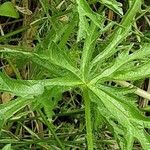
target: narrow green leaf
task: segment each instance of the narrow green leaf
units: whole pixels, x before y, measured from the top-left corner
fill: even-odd
[[[6,121],[7,120],[10,118],[21,109],[25,107],[27,105],[33,102],[33,101],[32,99],[18,98],[15,100],[13,100],[5,104],[1,104],[0,107],[0,117],[1,115],[0,124],[0,129],[1,129]]]
[[[43,94],[36,98],[39,104],[42,104],[42,106],[44,109],[45,113],[49,119],[52,119],[52,117],[54,114],[53,110],[56,106],[58,103],[60,99],[61,101],[62,94],[65,90],[64,91],[64,87],[57,86],[53,86],[55,87],[46,88],[45,92]]]
[[[45,56],[42,57],[48,60],[49,58],[50,60],[53,64],[61,67],[66,69],[67,70],[71,72],[76,76],[78,73],[79,75],[79,70],[75,67],[73,65],[72,61],[68,56],[64,49],[61,49],[53,42],[49,45],[48,54],[49,55]]]
[[[135,112],[133,111],[137,110],[133,108],[129,109],[130,105],[125,104],[123,101],[121,103],[121,97],[114,96],[110,94],[109,89],[108,91],[104,91],[100,89],[97,87],[89,86],[90,91],[92,91],[91,96],[91,100],[97,104],[98,106],[99,113],[105,118],[112,127],[113,128],[117,138],[120,142],[120,145],[121,149],[125,149],[132,150],[133,146],[133,143],[135,139],[138,139],[139,141],[142,145],[144,149],[148,149],[148,148],[150,145],[150,140],[149,136],[146,135],[144,130],[145,126],[145,122],[149,127],[150,123],[150,119],[148,118],[143,119],[145,120],[141,120],[141,116],[139,119],[136,115],[135,117]],[[95,98],[94,96],[95,94]],[[142,135],[142,139],[141,137]]]
[[[79,77],[80,74],[79,69],[76,68],[69,57],[68,56],[63,49],[61,50],[53,41],[49,46],[48,51],[47,49],[43,55],[43,53],[37,54],[39,53],[26,52],[17,50],[13,50],[6,48],[5,49],[0,51],[2,53],[10,54],[15,55],[19,55],[21,57],[25,56],[26,58],[30,59],[37,64],[42,66],[49,70],[50,72],[61,76],[61,72],[63,76],[66,71],[68,72],[66,73],[71,73]],[[62,70],[63,68],[64,70],[64,71]]]
[[[75,14],[72,19],[72,21],[71,19],[69,23],[65,25],[66,29],[65,28],[64,33],[61,37],[60,35],[60,41],[58,45],[60,49],[64,48],[64,46],[68,43],[66,42],[70,39],[69,38],[74,30],[75,26],[77,26],[77,19],[78,19],[76,14]],[[66,31],[67,29],[67,33]]]
[[[28,81],[18,80],[12,79],[8,77],[1,72],[0,73],[0,90],[3,91],[7,91],[12,93],[18,96],[25,97],[30,96],[28,97],[33,97],[34,95],[38,95],[43,93],[44,89],[44,87],[43,86],[39,84],[34,81]]]
[[[132,101],[130,100],[131,98],[127,96],[124,96],[128,93],[132,93],[136,90],[135,88],[129,89],[130,88],[125,89],[121,87],[121,88],[110,87],[106,86],[99,85],[98,87],[107,94],[112,97],[117,101],[119,101],[119,103],[120,103],[129,111],[131,116],[135,119],[136,119],[136,121],[140,123],[141,121],[145,127],[146,127],[150,126],[150,118],[146,117],[144,117],[138,109],[135,103],[136,103],[136,101]]]
[[[9,144],[5,145],[2,149],[3,150],[14,150],[11,148],[11,144]]]
[[[132,6],[127,12],[123,18],[120,24],[121,25],[117,27],[109,39],[108,43],[102,52],[94,58],[92,62],[93,66],[95,66],[99,61],[99,65],[101,61],[102,62],[107,58],[108,58],[115,53],[118,49],[115,48],[121,43],[123,39],[125,39],[128,34],[131,30],[132,23],[136,14],[139,10],[141,6],[141,0],[135,0],[133,5]]]
[[[64,72],[60,72],[63,71],[57,66],[53,64],[48,60],[47,60],[43,57],[36,53],[27,52],[20,50],[14,50],[6,48],[4,50],[0,50],[1,53],[10,55],[10,57],[13,56],[19,56],[17,57],[22,58],[30,60],[39,66],[41,66],[46,69],[51,73],[55,75],[63,75]]]
[[[83,79],[84,81],[89,80],[88,78],[89,76],[91,64],[90,62],[92,58],[96,45],[97,41],[98,41],[98,37],[99,37],[105,32],[113,26],[113,23],[109,23],[106,27],[99,31],[99,29],[92,21],[89,27],[89,29],[90,35],[85,38],[83,49],[81,61],[80,71],[81,69]],[[104,21],[102,18],[101,23],[104,23]]]
[[[77,41],[80,41],[81,40],[87,36],[91,35],[90,34],[89,25],[88,21],[89,23],[89,21],[86,17],[90,18],[94,23],[96,26],[100,27],[102,18],[103,18],[100,14],[93,12],[86,0],[76,0],[76,1],[78,5],[79,21],[79,28]]]
[[[142,65],[135,67],[132,69],[132,68],[126,71],[119,71],[115,73],[111,76],[111,79],[118,80],[124,80],[128,81],[141,79],[144,78],[150,77],[150,70],[148,69],[150,66],[150,61]]]
[[[37,96],[43,94],[44,90],[45,87],[56,86],[66,86],[70,87],[80,85],[82,84],[82,82],[74,77],[70,76],[71,77],[60,78],[37,80],[22,80],[12,79],[8,77],[2,73],[0,71],[0,90],[3,91],[7,91],[12,93],[18,96],[25,97],[30,97]]]
[[[86,37],[83,48],[82,56],[81,67],[81,71],[84,76],[83,75],[84,81],[88,75],[89,68],[89,64],[92,57],[92,53],[94,52],[95,44],[98,37],[99,33],[97,32],[98,30],[95,24],[93,23],[92,22],[90,28],[89,26],[90,30],[90,35],[87,37]]]
[[[121,7],[122,7],[122,4],[118,2],[115,0],[98,0],[103,4],[107,6],[107,7],[111,9],[115,12],[121,15],[123,15],[123,11]]]
[[[128,49],[124,51],[117,57],[115,62],[113,66],[105,70],[99,75],[92,80],[91,83],[95,83],[99,81],[98,80],[105,78],[105,80],[110,79],[117,79],[117,75],[118,76],[122,74],[125,77],[127,77],[126,80],[128,77],[129,75],[126,76],[125,73],[130,74],[131,77],[133,73],[134,74],[134,72],[135,70],[135,73],[138,79],[139,77],[140,79],[140,76],[137,74],[138,70],[139,67],[137,67],[133,66],[133,71],[132,68],[129,66],[130,69],[126,71],[123,70],[123,68],[121,72],[117,71],[124,66],[122,65],[126,65],[127,68],[128,66],[127,62],[128,63],[133,61],[133,64],[136,59],[136,63],[137,62],[144,58],[145,59],[149,59],[150,54],[149,47],[150,49],[150,44],[145,44],[144,46],[135,52],[131,54],[129,54],[129,52],[132,47],[132,44]],[[142,77],[142,74],[141,76],[142,79],[144,75],[145,76],[148,76],[149,74],[147,69],[146,73],[144,69],[143,71],[144,73]],[[142,73],[142,69],[146,68],[146,66],[148,67],[149,62],[144,68],[144,66],[140,69],[141,73],[140,71],[141,75]],[[136,78],[135,75],[132,77],[134,78],[134,76],[136,80]],[[123,81],[123,78],[122,79]]]
[[[49,8],[49,1],[47,0],[39,0],[43,8],[43,9],[47,15]]]

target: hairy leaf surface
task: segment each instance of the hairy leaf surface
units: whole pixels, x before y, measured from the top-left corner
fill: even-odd
[[[123,11],[121,7],[122,7],[122,4],[118,2],[115,0],[98,0],[103,4],[107,6],[107,7],[111,9],[117,13],[121,15],[123,15]]]
[[[104,91],[101,89],[95,87],[89,86],[90,90],[94,93],[92,94],[91,92],[91,100],[96,103],[97,103],[99,112],[109,123],[113,128],[115,133],[116,134],[119,141],[120,141],[120,145],[121,149],[127,149],[132,150],[133,146],[133,141],[134,143],[135,139],[138,139],[142,145],[144,149],[148,149],[149,145],[150,147],[150,142],[149,135],[146,133],[144,128],[148,126],[149,128],[150,126],[150,119],[142,117],[138,118],[140,117],[135,116],[135,109],[131,108],[129,109],[130,105],[129,104],[127,108],[127,103],[121,100],[120,97],[115,96],[115,97],[108,91]],[[98,99],[93,98],[92,95],[96,95],[96,96]],[[140,115],[139,112],[138,115]],[[142,139],[141,137],[142,135]]]

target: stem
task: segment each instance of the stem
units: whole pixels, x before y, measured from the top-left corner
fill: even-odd
[[[12,36],[27,30],[27,29],[31,27],[29,26],[25,26],[27,27],[24,27],[20,29],[18,29],[9,33],[5,34],[5,35],[0,37],[0,41],[2,42],[3,41],[7,39],[5,38],[8,38]]]
[[[92,128],[91,115],[90,100],[87,88],[84,88],[83,91],[83,95],[85,106],[85,114],[86,126],[87,138],[88,150],[93,150],[94,149],[93,146],[93,141]]]
[[[13,64],[10,59],[7,59],[7,60],[9,64],[13,70],[18,80],[19,78],[21,81],[22,78],[19,71]]]
[[[65,150],[64,146],[63,145],[60,140],[55,133],[55,132],[52,127],[51,123],[47,120],[45,116],[41,110],[38,111],[45,124],[46,124],[53,135],[59,145],[61,149],[61,150]]]
[[[125,81],[113,81],[120,85],[124,87],[135,88],[136,88],[135,92],[133,93],[137,94],[137,95],[149,100],[150,100],[150,94],[147,92],[129,83]]]

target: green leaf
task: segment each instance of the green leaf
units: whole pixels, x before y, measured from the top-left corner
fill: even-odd
[[[149,65],[149,62],[148,63],[147,61],[148,60],[149,61],[150,52],[149,50],[150,46],[150,44],[145,44],[143,47],[131,54],[129,54],[130,51],[132,47],[132,45],[126,50],[125,50],[120,54],[119,55],[116,59],[113,65],[109,68],[105,70],[99,75],[92,80],[91,83],[95,83],[99,81],[97,80],[102,80],[104,77],[104,80],[117,79],[117,78],[121,80],[131,80],[130,77],[134,80],[145,77],[149,76],[149,71],[150,70],[146,69]],[[147,59],[145,65],[140,66],[138,65],[137,67],[133,65],[133,67],[129,66],[130,64],[129,62],[135,63],[135,61],[140,64],[140,60],[142,59],[146,59],[147,57]],[[123,69],[123,65],[124,66],[131,69],[125,70],[127,69]],[[119,71],[117,71],[121,68],[123,70]],[[126,77],[126,79],[124,78],[123,77]],[[121,77],[122,76],[122,79]]]
[[[8,91],[18,96],[24,97],[28,97],[33,98],[35,96],[37,96],[43,94],[44,90],[45,87],[58,86],[64,86],[68,87],[77,86],[81,84],[82,84],[82,82],[76,78],[71,76],[63,78],[46,79],[40,80],[22,80],[12,79],[8,77],[2,73],[0,71],[0,90],[3,91]]]
[[[134,80],[149,76],[150,74],[149,68],[150,64],[149,57],[149,44],[136,51],[133,49],[133,45],[120,44],[130,33],[135,16],[139,10],[141,4],[141,0],[136,0],[132,2],[126,14],[119,25],[115,29],[111,28],[114,22],[110,23],[101,17],[103,16],[91,10],[88,0],[76,0],[78,9],[79,18],[75,18],[77,13],[71,13],[73,4],[69,5],[69,11],[59,12],[53,16],[54,12],[52,12],[50,17],[48,13],[48,1],[46,0],[41,3],[49,19],[53,25],[50,25],[47,36],[42,45],[39,41],[40,46],[35,48],[33,52],[17,51],[18,50],[5,49],[1,51],[3,58],[14,57],[24,58],[35,63],[43,69],[47,70],[49,74],[41,80],[23,80],[13,79],[1,72],[0,75],[0,90],[13,93],[17,96],[22,97],[5,104],[0,105],[0,123],[2,128],[4,124],[10,118],[19,110],[32,102],[40,104],[40,108],[44,108],[45,113],[47,117],[39,110],[39,113],[43,122],[47,125],[59,145],[63,150],[63,145],[51,127],[51,123],[47,121],[47,118],[51,119],[55,107],[60,99],[63,91],[78,87],[83,92],[83,96],[85,107],[85,120],[87,136],[87,146],[89,150],[96,148],[97,134],[91,135],[94,131],[93,126],[98,127],[98,124],[103,125],[105,123],[112,133],[112,138],[115,138],[119,145],[121,150],[133,150],[134,142],[138,141],[142,144],[142,149],[148,150],[150,146],[150,135],[146,132],[146,128],[150,129],[150,118],[144,116],[139,110],[136,103],[137,98],[133,97],[133,94],[135,89],[115,87],[110,83],[104,81],[117,80]],[[122,12],[121,5],[115,0],[106,1],[101,0],[99,1],[120,15]],[[57,20],[59,16],[66,15],[66,12],[69,17],[75,19],[75,21],[69,19],[67,24],[62,24]],[[69,53],[75,49],[79,54],[79,56],[75,63],[73,63]],[[79,21],[79,27],[77,40],[81,42],[76,42],[76,32],[74,31],[77,21]],[[32,135],[37,138],[40,138],[30,129],[23,125],[24,128]],[[113,35],[107,36],[111,38],[106,41],[104,36],[109,34],[111,31]],[[66,8],[66,5],[62,4],[62,9]],[[106,43],[102,47],[101,40]],[[26,114],[19,114],[19,118]],[[43,34],[41,41],[45,38]],[[66,31],[69,26],[69,32]],[[72,35],[71,39],[68,38]],[[33,68],[32,63],[30,63]]]
[[[94,52],[94,50],[97,38],[98,38],[99,33],[98,31],[97,33],[98,29],[94,23],[91,23],[91,24],[89,28],[90,35],[87,37],[86,37],[83,48],[81,63],[81,68],[80,68],[83,75],[84,80],[86,79],[88,75],[89,67],[93,52]]]
[[[1,16],[5,16],[15,18],[19,18],[19,14],[12,3],[10,2],[6,2],[1,5],[0,6],[0,14]]]
[[[39,0],[42,6],[44,11],[45,11],[46,15],[48,13],[49,7],[48,8],[49,4],[49,1],[47,0]]]
[[[35,99],[38,99],[38,103],[41,104],[44,109],[45,113],[49,119],[52,119],[52,117],[54,114],[53,110],[56,106],[57,105],[59,100],[61,100],[62,94],[63,91],[64,93],[64,87],[55,86],[53,87],[49,88],[51,89],[47,88],[46,88],[45,92],[37,98]]]
[[[63,76],[65,72],[66,73],[69,73],[74,74],[74,75],[79,77],[80,73],[78,68],[76,68],[72,62],[72,61],[68,56],[66,52],[62,49],[61,49],[53,42],[52,41],[49,45],[48,51],[47,49],[45,52],[46,53],[34,53],[21,51],[17,50],[13,50],[6,48],[5,49],[0,51],[1,52],[8,54],[17,55],[21,56],[21,57],[25,56],[26,58],[30,59],[37,64],[42,66],[49,70],[50,72],[55,74],[58,75]]]
[[[64,24],[62,28],[65,29],[63,31],[63,35],[60,35],[58,39],[60,40],[60,41],[58,45],[60,49],[63,49],[67,43],[67,42],[69,39],[69,38],[74,31],[74,29],[77,25],[78,19],[77,14],[75,13],[72,18],[72,21],[70,18],[70,22],[65,25],[64,27]],[[66,31],[67,29],[67,33]],[[55,43],[57,43],[56,41]]]
[[[120,15],[123,15],[123,11],[121,7],[122,7],[122,4],[118,2],[115,0],[99,0],[102,4],[106,5],[108,8],[112,9],[112,10]]]
[[[87,17],[93,21],[96,26],[101,27],[101,22],[103,19],[103,18],[100,14],[93,12],[89,5],[88,4],[86,0],[76,0],[76,1],[78,5],[79,21],[79,28],[77,41],[79,41],[86,37],[87,35],[88,37],[90,35],[89,24],[88,22],[90,21],[85,17]]]
[[[25,52],[21,50],[16,50],[8,49],[4,48],[6,49],[0,51],[1,52],[6,53],[4,54],[9,54],[11,58],[11,56],[17,56],[21,58],[25,58],[32,61],[33,62],[37,65],[42,67],[49,71],[51,74],[63,76],[64,75],[64,71],[62,71],[62,69],[58,66],[54,65],[47,57],[46,59],[44,55],[43,57],[41,53],[41,55],[36,53],[26,52]]]
[[[0,124],[0,129],[3,128],[4,123],[16,113],[27,105],[33,102],[33,101],[32,99],[18,98],[15,100],[13,100],[8,103],[4,104],[1,104],[0,107],[0,117],[1,115]]]
[[[70,59],[65,51],[66,50],[60,49],[53,41],[49,46],[47,54],[47,56],[44,56],[42,57],[48,60],[49,58],[53,64],[61,67],[62,68],[63,68],[69,71],[75,75],[75,76],[78,75],[79,75],[79,70],[75,67],[77,66],[72,66],[75,64],[73,64],[71,59]]]
[[[125,149],[132,150],[133,146],[133,142],[134,142],[136,138],[141,144],[143,148],[144,149],[148,149],[149,146],[150,148],[150,140],[149,136],[145,131],[145,127],[150,127],[150,119],[143,116],[133,107],[127,104],[129,103],[125,102],[123,102],[125,101],[120,99],[122,98],[113,94],[108,90],[100,89],[100,87],[89,86],[89,87],[91,91],[91,100],[97,104],[97,108],[99,111],[99,112],[106,120],[112,127],[116,136],[116,137],[119,141],[119,142],[121,149]]]
[[[142,65],[135,67],[132,69],[132,68],[126,71],[119,71],[113,74],[111,78],[115,80],[128,80],[126,81],[136,80],[144,78],[150,77],[150,70],[148,69],[150,66],[150,61]]]
[[[105,32],[113,25],[113,23],[109,23],[106,27],[99,31],[99,29],[92,21],[89,27],[89,29],[90,35],[86,37],[84,42],[82,56],[81,60],[81,64],[80,69],[82,73],[83,80],[88,80],[91,67],[91,62],[90,64],[94,51],[94,50],[96,46],[98,38]]]
[[[96,64],[101,65],[103,61],[111,56],[119,50],[116,48],[123,40],[124,39],[126,38],[128,34],[131,30],[131,28],[134,18],[136,14],[139,10],[141,6],[141,0],[136,0],[127,12],[123,18],[120,24],[121,25],[116,28],[107,42],[107,44],[101,53],[96,56],[92,61],[92,66],[95,66]]]
[[[28,81],[18,80],[12,79],[8,77],[1,72],[0,73],[0,90],[3,91],[8,91],[18,96],[25,97],[32,97],[36,95],[42,94],[44,90],[44,87],[36,82],[37,81]]]
[[[11,144],[9,144],[5,145],[2,149],[3,150],[14,150],[11,148]]]

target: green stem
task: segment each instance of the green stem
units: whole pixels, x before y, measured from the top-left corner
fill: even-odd
[[[85,107],[85,116],[86,124],[87,138],[88,150],[93,150],[94,149],[93,144],[93,140],[92,129],[91,114],[90,99],[89,97],[87,88],[84,88],[83,91],[83,95]]]
[[[18,80],[19,78],[21,81],[22,78],[19,71],[13,64],[10,59],[7,59],[7,60],[9,64],[13,70]]]
[[[52,127],[51,123],[47,120],[45,116],[41,110],[38,111],[38,112],[46,125],[48,126],[48,128],[51,132],[59,145],[62,150],[66,150],[65,149],[63,145],[55,133],[55,132]]]
[[[27,27],[24,27],[20,29],[18,29],[9,33],[5,34],[5,35],[0,37],[0,40],[1,42],[6,40],[8,38],[22,32],[25,31],[31,27],[29,26],[25,26]]]

